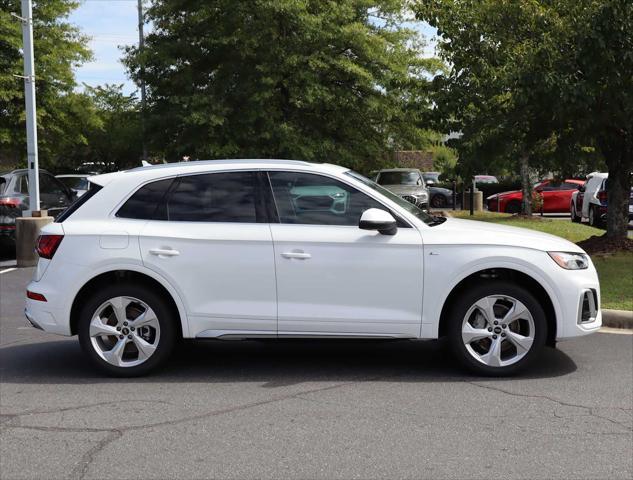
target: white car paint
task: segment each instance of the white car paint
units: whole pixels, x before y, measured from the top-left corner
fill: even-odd
[[[319,336],[407,338],[438,338],[441,312],[451,291],[467,276],[491,268],[509,268],[529,276],[545,289],[554,308],[557,340],[593,333],[601,326],[601,312],[590,323],[578,324],[579,302],[584,289],[600,290],[597,274],[591,262],[587,270],[563,270],[548,256],[547,251],[584,252],[577,245],[555,236],[512,227],[454,219],[431,227],[396,203],[346,173],[347,169],[333,165],[286,161],[252,160],[199,162],[148,167],[92,177],[91,181],[104,187],[65,221],[44,226],[43,233],[65,235],[52,260],[41,259],[27,290],[45,295],[47,302],[26,299],[27,317],[48,332],[71,335],[70,317],[72,305],[80,289],[99,274],[119,270],[129,270],[149,276],[163,285],[176,304],[185,338],[281,336]],[[215,224],[126,219],[115,216],[119,207],[142,185],[160,179],[192,174],[240,170],[307,172],[332,177],[368,195],[399,216],[411,228],[399,228],[394,236],[347,226],[219,223]]]

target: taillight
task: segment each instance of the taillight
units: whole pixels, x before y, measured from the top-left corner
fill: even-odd
[[[12,208],[16,208],[21,203],[21,199],[16,197],[1,197],[0,200],[0,206],[2,206]]]
[[[602,203],[606,203],[607,201],[607,191],[603,190],[602,190],[598,192],[597,195],[598,200]]]
[[[40,235],[38,239],[36,251],[41,258],[50,259],[53,257],[63,238],[63,235]]]
[[[47,302],[47,300],[44,295],[34,292],[27,290],[26,295],[27,293],[27,298],[38,301]]]

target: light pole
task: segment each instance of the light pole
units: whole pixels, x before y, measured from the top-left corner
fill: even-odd
[[[28,170],[29,212],[40,211],[39,178],[37,136],[35,82],[33,40],[33,29],[32,6],[31,0],[21,0],[21,19],[23,34],[24,67],[25,102],[26,112],[27,153],[28,165]]]
[[[147,161],[148,158],[147,149],[145,138],[145,124],[146,102],[146,90],[144,76],[143,62],[141,59],[140,74],[140,80],[141,104],[141,124],[142,146],[142,160]],[[143,32],[144,22],[142,4],[142,0],[138,0],[138,19],[139,41],[139,52],[142,57],[144,46],[144,30]]]

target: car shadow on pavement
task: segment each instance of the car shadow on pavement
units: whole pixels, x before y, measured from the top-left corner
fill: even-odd
[[[109,378],[96,371],[81,352],[78,342],[73,340],[8,345],[0,349],[0,382],[16,384],[139,382],[225,383],[234,382],[261,382],[266,389],[316,381],[377,381],[432,382],[470,381],[482,378],[468,375],[456,364],[442,341],[397,341],[289,340],[265,341],[186,341],[179,346],[165,368],[145,377],[128,379]],[[577,369],[575,362],[561,350],[546,348],[528,371],[521,375],[520,379],[549,378],[570,374]]]

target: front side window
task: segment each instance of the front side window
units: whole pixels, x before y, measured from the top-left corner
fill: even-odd
[[[417,206],[411,203],[371,180],[356,172],[349,170],[345,174],[367,186],[393,202],[428,225],[432,226],[441,224],[443,220],[438,220],[438,218],[430,215],[425,212]]]
[[[256,177],[254,172],[231,172],[194,175],[179,178],[177,183],[168,195],[165,207],[165,219],[169,221],[250,223],[257,223],[256,188]]]
[[[278,213],[280,222],[286,224],[301,224],[347,226],[358,226],[361,215],[366,210],[372,208],[387,210],[384,206],[367,195],[344,183],[329,177],[315,174],[296,172],[276,172],[270,171],[269,176]]]
[[[67,195],[67,192],[62,184],[58,180],[51,176],[46,174],[40,174],[39,181],[40,185],[39,186],[41,194],[57,195],[58,196]]]

